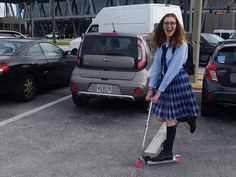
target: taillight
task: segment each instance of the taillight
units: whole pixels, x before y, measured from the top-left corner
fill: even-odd
[[[76,63],[79,67],[80,63],[80,57],[81,56],[77,55],[76,62]]]
[[[77,91],[78,87],[76,83],[71,83],[71,90],[75,92]]]
[[[2,73],[7,71],[11,68],[7,65],[0,64],[0,73]]]
[[[142,41],[139,39],[138,42],[138,67],[137,65],[138,69],[142,69],[146,66],[147,62],[147,58],[145,50],[145,47]]]
[[[135,94],[140,95],[143,93],[141,88],[137,88],[134,90]]]
[[[215,64],[210,64],[206,67],[206,71],[208,80],[209,80],[213,81],[218,82],[217,74],[216,73],[217,65]]]

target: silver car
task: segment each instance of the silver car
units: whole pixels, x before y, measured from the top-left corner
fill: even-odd
[[[79,49],[77,56],[77,63],[73,71],[71,79],[71,89],[73,102],[77,105],[87,105],[90,99],[100,96],[104,97],[125,99],[145,103],[145,97],[147,90],[147,88],[153,56],[153,52],[149,35],[142,35],[119,33],[114,32],[112,33],[87,33],[84,37]]]

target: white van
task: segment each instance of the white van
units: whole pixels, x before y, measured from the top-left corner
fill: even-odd
[[[183,27],[183,20],[181,11],[180,7],[176,5],[162,4],[138,4],[136,5],[129,5],[121,6],[105,7],[98,13],[86,31],[86,33],[93,32],[111,32],[113,31],[131,33],[151,33],[153,30],[155,25],[159,23],[163,16],[168,13],[174,13],[177,17]],[[78,49],[79,45],[81,41],[81,38],[76,38],[70,42],[69,50]]]

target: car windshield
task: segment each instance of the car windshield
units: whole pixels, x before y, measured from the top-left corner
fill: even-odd
[[[23,43],[24,42],[9,41],[0,41],[0,56],[11,56],[15,53],[16,49],[20,47]]]
[[[137,41],[135,37],[119,36],[88,36],[84,39],[82,51],[82,55],[109,55],[126,56],[130,56],[136,58],[137,56]]]
[[[202,37],[210,43],[212,44],[216,44],[221,41],[224,41],[224,39],[219,36],[215,34],[205,33],[200,34],[202,35]]]
[[[225,64],[236,65],[236,47],[228,47],[224,48],[219,51],[217,56],[216,57],[216,61],[221,64]]]
[[[236,32],[234,32],[230,37],[230,39],[236,39]]]

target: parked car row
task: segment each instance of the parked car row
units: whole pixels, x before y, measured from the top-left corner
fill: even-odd
[[[98,97],[103,97],[125,99],[145,103],[144,99],[146,92],[149,72],[151,67],[154,49],[151,44],[151,37],[148,35],[141,35],[125,33],[110,32],[112,33],[87,33],[82,40],[77,56],[70,55],[72,53],[65,52],[60,48],[52,43],[41,40],[31,39],[18,39],[18,37],[12,38],[0,38],[0,94],[6,93],[14,95],[19,99],[23,101],[29,101],[33,99],[37,90],[43,87],[60,82],[70,82],[70,87],[73,101],[76,105],[81,106],[87,105],[90,99]],[[204,74],[202,90],[201,113],[204,117],[214,115],[217,105],[236,105],[236,40],[222,40],[214,35],[207,33],[201,33],[201,42],[202,48],[208,49],[209,61]]]

